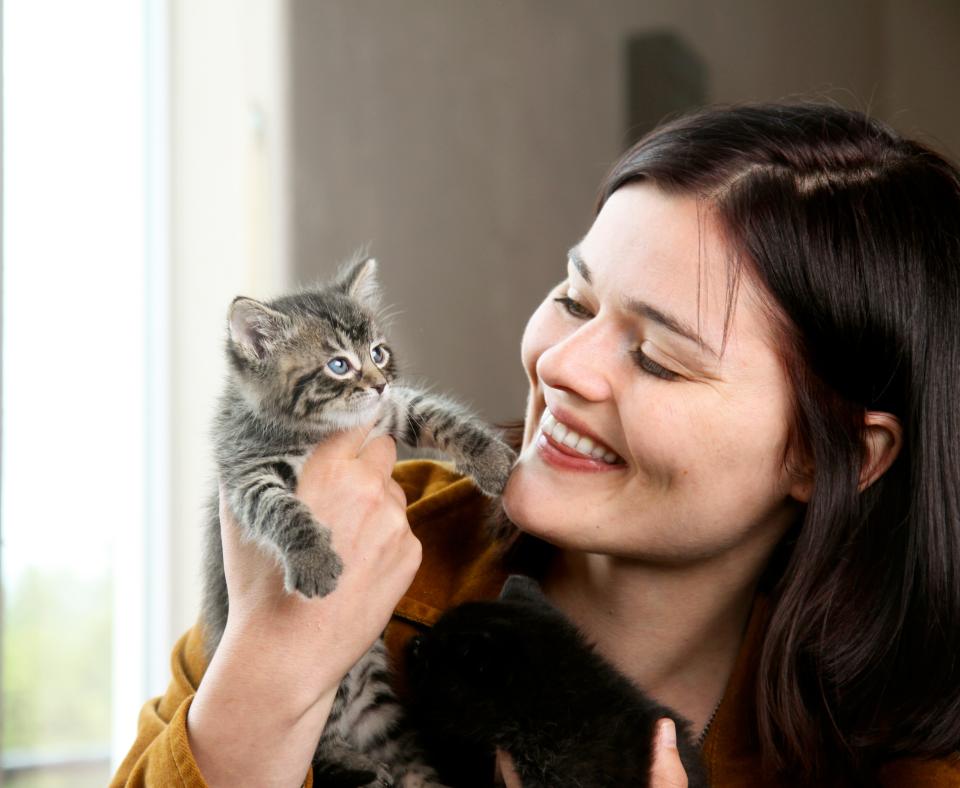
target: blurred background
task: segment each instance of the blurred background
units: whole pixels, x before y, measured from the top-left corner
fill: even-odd
[[[397,311],[393,341],[408,374],[471,403],[491,421],[520,417],[526,388],[517,352],[525,319],[563,270],[566,250],[588,229],[598,181],[624,147],[666,116],[708,103],[811,97],[860,108],[954,156],[960,153],[960,4],[953,0],[509,0],[5,0],[2,7],[2,510],[2,774],[0,782],[21,788],[103,785],[133,740],[139,706],[167,686],[169,649],[198,613],[200,506],[212,480],[207,428],[223,373],[222,344],[226,307],[236,293],[265,298],[330,275],[337,263],[366,243],[379,260],[388,301]]]

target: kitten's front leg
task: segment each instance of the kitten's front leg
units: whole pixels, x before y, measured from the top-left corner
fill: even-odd
[[[402,386],[393,388],[392,396],[396,409],[388,428],[395,437],[413,446],[435,447],[450,455],[459,471],[473,477],[481,491],[490,496],[502,494],[517,454],[487,425],[463,407],[447,398]]]
[[[307,506],[294,496],[291,487],[296,482],[293,470],[285,463],[276,463],[243,475],[229,491],[232,506],[242,530],[248,537],[273,548],[278,552],[284,569],[285,587],[288,592],[298,591],[307,597],[324,596],[332,592],[343,567],[340,558],[332,548],[330,529],[316,521]]]

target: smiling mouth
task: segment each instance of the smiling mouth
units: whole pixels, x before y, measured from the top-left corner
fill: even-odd
[[[623,460],[607,446],[589,437],[578,433],[566,425],[557,421],[550,411],[546,409],[540,423],[540,431],[555,443],[565,449],[568,453],[588,459],[598,460],[610,465],[622,464]]]

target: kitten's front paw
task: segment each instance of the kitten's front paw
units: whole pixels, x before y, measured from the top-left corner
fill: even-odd
[[[341,560],[329,545],[317,545],[317,546],[290,553],[285,558],[285,587],[288,592],[297,591],[307,597],[319,597],[326,596],[334,590],[343,567]]]
[[[481,491],[488,496],[494,497],[499,495],[503,492],[517,456],[513,449],[496,436],[490,436],[490,440],[480,453],[464,461],[460,470],[472,477]]]

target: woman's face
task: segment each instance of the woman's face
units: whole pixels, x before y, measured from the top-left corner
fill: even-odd
[[[639,183],[621,188],[608,200],[585,238],[571,252],[565,280],[552,290],[530,319],[522,341],[522,359],[530,384],[523,450],[504,496],[505,511],[520,528],[561,547],[656,561],[683,562],[715,556],[748,543],[772,546],[797,512],[791,495],[801,496],[803,487],[783,467],[790,415],[790,394],[782,363],[774,349],[771,325],[747,276],[742,278],[721,356],[728,292],[729,253],[711,214],[691,198],[669,196],[652,185]]]

